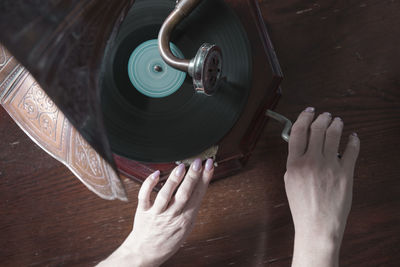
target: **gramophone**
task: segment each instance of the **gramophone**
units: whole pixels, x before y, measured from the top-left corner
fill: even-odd
[[[4,0],[0,5],[1,44],[0,51],[0,101],[9,114],[33,141],[55,158],[63,163],[91,190],[102,198],[126,200],[126,196],[120,176],[124,176],[140,182],[157,169],[162,172],[158,190],[174,167],[181,162],[189,164],[197,157],[215,159],[216,168],[214,180],[232,175],[241,169],[248,160],[270,116],[286,124],[282,136],[287,140],[291,123],[273,111],[281,95],[280,86],[282,75],[278,61],[266,29],[257,0],[236,1],[232,0],[162,0],[106,1],[97,0],[75,1],[58,0],[42,4],[20,0]]]

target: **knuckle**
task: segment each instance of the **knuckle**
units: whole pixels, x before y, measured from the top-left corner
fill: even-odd
[[[296,123],[309,123],[312,119],[314,117],[314,113],[308,112],[303,111],[303,112],[300,113],[296,121]]]
[[[145,190],[149,187],[151,186],[152,182],[150,178],[147,178],[142,184],[140,188],[140,190]]]
[[[348,143],[348,147],[346,148],[357,151],[359,148],[359,142],[355,141],[350,142]]]
[[[151,185],[148,180],[145,180],[141,185],[139,191],[144,191],[148,189]]]
[[[146,200],[146,198],[142,196],[138,196],[137,200],[138,198],[138,202],[145,202]]]
[[[292,177],[291,173],[288,171],[286,171],[284,175],[284,181],[287,182],[290,178],[291,177]]]
[[[350,147],[348,148],[354,149],[358,149],[358,143],[356,142],[350,142],[348,146]]]
[[[292,128],[291,132],[294,133],[303,133],[307,131],[308,129],[308,128],[305,124],[299,123],[295,123]]]
[[[146,197],[148,194],[148,190],[147,188],[143,189],[143,187],[139,192],[137,198],[138,200],[142,200],[147,198]]]
[[[191,228],[192,222],[193,224],[192,220],[191,216],[190,216],[186,214],[182,214],[180,217],[179,221],[178,222],[179,226],[183,228],[184,229],[188,229],[190,226]]]
[[[143,192],[139,192],[138,196],[137,197],[138,200],[142,200],[146,199],[146,197],[144,193]]]
[[[187,179],[192,182],[193,182],[197,181],[200,176],[200,174],[198,173],[193,172],[189,172],[186,177],[185,179]]]
[[[289,165],[288,164],[287,170],[285,174],[286,177],[292,177],[296,175],[297,174],[302,173],[305,168],[305,164],[301,164],[300,162],[295,162]]]
[[[157,198],[159,198],[163,200],[168,200],[169,198],[169,194],[170,196],[169,192],[165,191],[160,191],[157,196]]]
[[[331,167],[333,166],[331,166],[327,168],[326,167],[324,171],[326,178],[334,180],[332,179],[335,179],[337,177],[340,171],[339,171],[335,169]]]
[[[179,185],[180,181],[179,177],[175,176],[173,176],[169,178],[168,181],[169,186],[173,187],[177,187],[175,186]]]
[[[335,125],[333,125],[327,129],[327,135],[340,135],[342,131],[342,127]]]
[[[329,138],[333,139],[336,140],[340,138],[341,136],[341,131],[334,129],[336,130],[330,129],[332,130],[327,130],[326,133],[326,137]],[[328,139],[328,140],[329,141],[331,139]]]
[[[203,176],[203,180],[204,180],[206,184],[210,183],[211,179],[212,179],[213,175],[209,173],[204,173]]]
[[[311,130],[317,132],[325,131],[326,130],[326,126],[325,125],[318,122],[314,123],[311,126]]]
[[[298,166],[298,168],[299,170],[307,172],[308,171],[311,169],[312,170],[316,170],[320,167],[322,163],[321,162],[321,158],[319,157],[309,156],[305,158],[304,163]]]
[[[313,157],[308,157],[306,161],[306,165],[304,166],[309,166],[313,167],[319,165],[319,160]]]
[[[176,196],[177,201],[184,203],[185,203],[189,200],[190,196],[189,195],[187,192],[184,192]]]
[[[344,127],[344,122],[343,121],[339,119],[335,119],[334,122],[334,123],[337,127],[342,128]]]

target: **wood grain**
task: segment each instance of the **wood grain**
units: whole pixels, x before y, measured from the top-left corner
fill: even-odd
[[[0,80],[2,77],[0,92],[0,103],[17,125],[40,147],[71,170],[75,175],[82,182],[92,191],[102,198],[110,200],[118,199],[122,200],[126,200],[125,191],[116,171],[90,146],[70,123],[66,117],[46,94],[29,72],[18,63],[13,57],[9,56],[3,65],[0,65]],[[9,52],[0,44],[0,51],[6,56]],[[14,146],[19,142],[13,142]]]
[[[285,75],[283,96],[277,110],[293,119],[305,106],[315,106],[318,112],[328,111],[343,118],[345,124],[344,143],[351,131],[357,131],[361,139],[361,152],[356,170],[353,203],[341,251],[341,266],[400,266],[400,170],[400,77],[399,55],[400,39],[400,2],[395,0],[369,1],[331,1],[317,2],[288,0],[284,1],[267,0],[261,2],[264,18],[269,27],[272,39]],[[118,246],[131,229],[139,185],[126,180],[130,203],[110,202],[99,199],[90,192],[66,169],[35,146],[0,108],[0,248],[0,266],[85,266],[92,265],[104,258]],[[193,232],[181,250],[164,265],[172,266],[289,266],[292,252],[293,228],[282,180],[287,152],[286,144],[279,137],[280,125],[271,122],[265,130],[245,169],[239,174],[211,185],[205,198]]]

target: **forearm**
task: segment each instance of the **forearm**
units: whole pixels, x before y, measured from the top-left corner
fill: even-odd
[[[322,238],[315,235],[310,237],[298,235],[295,236],[293,259],[292,262],[292,267],[337,267],[338,265],[340,245],[340,241],[329,238]]]
[[[126,248],[123,245],[120,247],[115,251],[106,259],[99,263],[96,267],[112,267],[116,266],[121,267],[151,267],[156,266],[158,265],[153,265],[145,262],[139,253],[135,253],[132,251]]]

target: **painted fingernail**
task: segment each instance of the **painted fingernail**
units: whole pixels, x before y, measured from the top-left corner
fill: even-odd
[[[180,177],[181,176],[184,174],[185,170],[185,166],[182,162],[177,168],[176,166],[175,175]]]
[[[160,175],[160,171],[158,170],[156,171],[153,173],[152,173],[150,177],[152,177],[150,178],[154,180],[158,179],[159,175]]]
[[[337,120],[341,122],[343,121],[340,117],[336,117],[335,120]]]
[[[213,160],[209,158],[209,160],[208,158],[205,164],[205,170],[207,171],[209,171],[213,168],[214,164],[213,166]]]
[[[351,136],[356,137],[358,137],[358,134],[354,132],[351,134]]]
[[[197,172],[200,171],[202,163],[201,159],[197,158],[199,159],[196,159],[193,163],[193,167],[192,165],[193,170]]]
[[[311,113],[315,112],[315,108],[313,107],[308,107],[304,110],[307,112]]]
[[[326,115],[328,115],[326,116],[332,117],[331,113],[327,112],[322,113]]]

